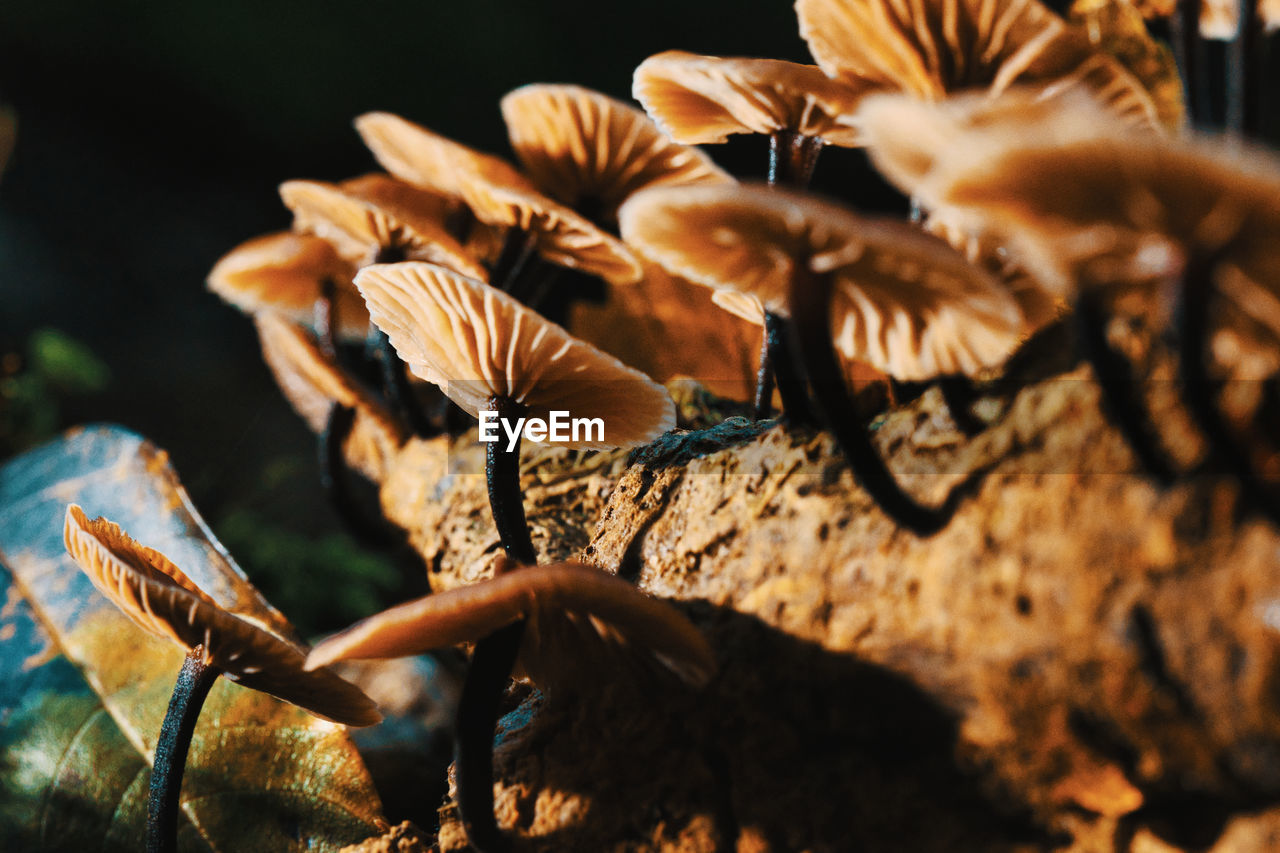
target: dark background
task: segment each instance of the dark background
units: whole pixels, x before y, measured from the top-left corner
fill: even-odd
[[[198,506],[269,596],[307,629],[332,628],[368,604],[333,605],[313,592],[327,571],[341,582],[344,547],[321,537],[339,526],[317,489],[314,441],[275,389],[261,361],[250,322],[204,290],[204,277],[219,256],[247,237],[288,226],[275,186],[290,178],[342,179],[375,168],[350,124],[355,115],[374,109],[393,111],[480,149],[510,155],[497,103],[505,92],[529,82],[572,82],[627,99],[634,67],[647,56],[665,49],[810,61],[790,3],[780,0],[659,0],[641,5],[595,2],[335,3],[226,0],[204,3],[55,1],[0,3],[0,95],[18,114],[17,146],[0,184],[0,352],[23,352],[35,330],[53,326],[87,345],[111,370],[103,391],[59,398],[60,425],[111,420],[142,433],[167,450]],[[830,150],[820,165],[815,185],[866,208],[888,198],[857,152]],[[762,176],[767,154],[764,139],[746,139],[710,150],[731,172]],[[395,595],[384,576],[370,587]]]

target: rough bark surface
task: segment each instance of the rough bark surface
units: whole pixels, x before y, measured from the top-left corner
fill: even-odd
[[[1136,472],[1132,454],[1099,410],[1097,387],[1083,368],[976,406],[989,428],[971,440],[956,430],[935,390],[887,416],[876,431],[877,444],[908,489],[935,502],[971,471],[986,470],[979,490],[940,534],[923,540],[895,527],[861,489],[828,436],[733,418],[709,429],[672,433],[640,452],[590,455],[535,449],[525,455],[522,477],[535,545],[546,560],[577,555],[678,604],[712,640],[721,668],[708,689],[697,693],[589,679],[573,697],[514,690],[496,756],[498,820],[532,849],[721,850],[1276,850],[1280,821],[1269,808],[1280,799],[1280,538],[1270,526],[1241,512],[1230,480],[1205,474],[1162,492]],[[489,516],[479,447],[439,439],[405,445],[381,489],[384,508],[428,561],[433,588],[446,589],[485,576],[500,548]],[[1170,392],[1158,388],[1150,395],[1164,439],[1186,461],[1200,450]],[[442,850],[466,848],[451,808],[443,809]]]

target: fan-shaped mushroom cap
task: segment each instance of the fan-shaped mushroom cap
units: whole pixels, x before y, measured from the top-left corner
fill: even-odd
[[[633,95],[671,138],[687,144],[721,143],[736,133],[770,134],[789,130],[837,146],[853,147],[860,144],[859,132],[851,120],[859,102],[872,87],[830,78],[819,67],[771,59],[715,57],[671,50],[647,58],[634,72]]]
[[[355,279],[377,325],[387,333],[396,351],[416,375],[438,385],[449,397],[473,415],[488,408],[490,397],[501,396],[528,407],[528,416],[547,419],[552,411],[565,411],[573,418],[602,418],[604,423],[604,441],[555,441],[563,446],[580,449],[603,449],[647,443],[675,426],[674,404],[665,390],[642,374],[571,335],[499,290],[425,262],[367,266]]]
[[[513,149],[528,173],[545,194],[581,212],[584,202],[598,209],[601,221],[615,222],[617,209],[632,193],[648,186],[735,182],[700,151],[672,141],[639,109],[594,91],[574,85],[531,84],[512,91],[502,99],[501,107]]]
[[[287,181],[280,186],[280,197],[295,215],[295,228],[325,238],[345,257],[360,265],[372,262],[381,249],[402,248],[409,259],[432,261],[483,280],[488,274],[445,229],[444,220],[447,210],[446,201],[437,195],[379,175],[370,175],[338,185],[309,181]]]
[[[1265,33],[1270,35],[1280,28],[1280,0],[1258,0],[1258,16]]]
[[[305,652],[290,642],[222,608],[161,553],[136,543],[115,524],[102,518],[89,520],[81,508],[73,504],[68,507],[64,529],[66,550],[102,593],[144,630],[156,636],[169,639],[190,650],[201,645],[205,663],[219,668],[231,680],[291,702],[318,716],[351,726],[371,725],[382,719],[373,702],[360,690],[328,670],[305,671]]]
[[[355,421],[345,443],[345,457],[351,466],[376,483],[383,480],[405,438],[402,430],[381,404],[352,381],[328,359],[324,356],[305,331],[286,319],[270,315],[261,315],[255,319],[264,358],[285,397],[313,431],[319,433],[325,428],[332,406],[337,404],[355,411]]]
[[[476,177],[491,182],[533,191],[533,184],[501,158],[479,152],[390,113],[372,111],[355,119],[355,125],[363,140],[380,164],[389,172],[404,181],[462,200],[465,183]]]
[[[789,290],[803,275],[830,274],[836,281],[832,310],[835,339],[843,354],[900,379],[915,380],[956,373],[973,374],[1006,359],[1023,334],[1022,318],[1010,295],[990,275],[972,265],[942,241],[904,224],[869,220],[808,197],[771,188],[742,186],[730,188],[699,187],[649,190],[636,196],[621,209],[622,234],[650,257],[682,276],[716,289],[738,289],[756,296],[768,311],[785,315]]]
[[[758,298],[753,295],[733,290],[717,289],[712,292],[711,298],[714,304],[737,317],[758,326],[764,326],[766,321],[764,307]]]
[[[223,299],[246,313],[275,312],[305,325],[313,323],[315,305],[323,293],[323,283],[327,280],[333,283],[334,311],[338,321],[337,336],[344,340],[363,340],[368,330],[368,314],[362,300],[352,284],[355,268],[339,257],[328,242],[314,235],[279,232],[254,238],[234,248],[215,264],[207,279],[208,287]]]
[[[801,33],[821,67],[830,75],[883,88],[899,89],[930,101],[967,88],[982,88],[996,96],[1015,83],[1057,87],[1082,85],[1116,108],[1151,126],[1157,126],[1156,110],[1147,92],[1115,60],[1094,50],[1084,33],[1074,29],[1037,0],[925,0],[911,5],[884,0],[796,0]]]
[[[686,681],[695,684],[706,683],[714,669],[714,657],[702,634],[673,606],[642,593],[631,584],[600,569],[573,562],[534,566],[520,566],[504,562],[492,579],[417,599],[370,617],[317,644],[306,662],[309,668],[347,659],[401,657],[477,640],[520,619],[528,620],[518,661],[534,681],[548,688],[578,680],[593,670],[582,664],[651,657]]]

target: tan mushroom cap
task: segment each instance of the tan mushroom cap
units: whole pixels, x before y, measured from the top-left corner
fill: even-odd
[[[714,657],[703,635],[675,608],[642,592],[628,582],[595,567],[573,562],[534,566],[518,566],[504,562],[492,579],[417,599],[364,620],[318,644],[307,659],[307,666],[320,666],[347,659],[400,657],[478,640],[520,619],[528,619],[518,662],[537,684],[550,689],[616,670],[611,664],[648,657],[692,685],[704,684],[715,669]]]
[[[667,138],[649,117],[635,107],[586,88],[570,85],[532,84],[513,90],[502,99],[501,107],[511,144],[524,168],[545,194],[577,210],[585,202],[597,207],[602,222],[615,222],[617,208],[633,193],[648,186],[734,183],[734,179],[716,166],[706,154]]]
[[[338,322],[334,334],[342,340],[363,340],[368,330],[368,312],[352,283],[355,272],[354,266],[340,258],[328,242],[313,235],[278,232],[251,239],[231,250],[218,261],[208,275],[207,286],[225,301],[247,313],[275,312],[309,327],[313,322],[316,303],[321,299],[325,280],[333,283],[334,313]]]
[[[620,213],[623,235],[645,253],[677,274],[716,289],[736,289],[755,295],[768,311],[785,315],[790,288],[804,274],[830,274],[836,279],[832,308],[835,339],[845,358],[858,360],[899,379],[917,380],[955,373],[973,374],[1004,361],[1024,333],[1022,317],[1012,298],[991,275],[969,263],[943,241],[900,223],[869,220],[805,196],[758,185],[725,189],[700,187],[650,190],[633,197]]]
[[[359,265],[371,263],[381,249],[401,248],[408,259],[431,261],[484,280],[488,273],[445,228],[446,202],[439,196],[381,175],[370,175],[337,185],[314,181],[287,181],[280,186],[280,195],[285,204],[295,215],[294,229],[314,234],[330,242],[340,254]]]
[[[801,32],[818,63],[827,73],[856,83],[903,91],[931,101],[965,89],[980,88],[996,96],[1015,83],[1059,88],[1080,84],[1134,119],[1157,128],[1157,110],[1146,91],[1117,61],[1093,49],[1084,32],[1071,27],[1038,0],[923,0],[918,4],[901,4],[888,0],[796,0]]]
[[[633,95],[673,140],[687,144],[723,143],[730,135],[742,133],[770,134],[789,130],[836,146],[853,147],[860,145],[860,136],[852,118],[861,99],[872,87],[829,78],[820,67],[770,59],[716,57],[671,50],[647,58],[634,72]]]
[[[307,333],[295,324],[278,316],[263,314],[255,319],[264,358],[285,397],[313,431],[318,433],[325,429],[332,406],[337,404],[355,411],[355,421],[344,445],[346,459],[351,466],[376,483],[384,480],[405,438],[404,432],[383,406],[326,358]]]
[[[738,291],[723,289],[712,290],[711,299],[714,304],[733,315],[751,324],[764,327],[766,320],[764,307],[756,296]]]
[[[547,419],[552,411],[566,411],[571,418],[602,418],[604,423],[604,441],[554,441],[575,449],[601,449],[646,444],[675,426],[674,404],[665,390],[641,373],[580,340],[495,288],[423,262],[368,266],[357,276],[356,284],[366,300],[375,323],[387,334],[397,352],[416,375],[438,385],[452,400],[473,415],[488,407],[491,396],[506,397],[528,408],[528,416]]]
[[[492,183],[533,191],[533,185],[504,160],[472,149],[395,115],[383,112],[371,112],[355,119],[355,125],[363,140],[380,164],[389,172],[404,181],[462,200],[466,182],[477,177]]]
[[[382,719],[373,702],[360,690],[328,670],[307,671],[305,650],[255,624],[222,608],[161,553],[136,543],[115,524],[102,518],[90,520],[79,506],[69,505],[63,530],[66,549],[95,586],[139,627],[153,635],[173,641],[189,650],[201,646],[205,663],[219,668],[229,679],[299,706],[316,715],[349,726],[367,726]]]

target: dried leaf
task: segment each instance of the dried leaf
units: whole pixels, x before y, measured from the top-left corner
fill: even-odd
[[[111,426],[78,429],[7,464],[0,472],[0,553],[39,619],[71,662],[79,667],[128,741],[150,762],[183,652],[172,644],[146,636],[98,592],[64,552],[60,520],[69,501],[115,517],[178,563],[213,600],[230,610],[247,615],[287,638],[292,633],[285,619],[259,596],[197,516],[164,453],[135,435]],[[335,850],[382,831],[379,801],[366,770],[343,729],[268,696],[219,679],[206,702],[192,742],[183,789],[183,811],[214,850]]]

